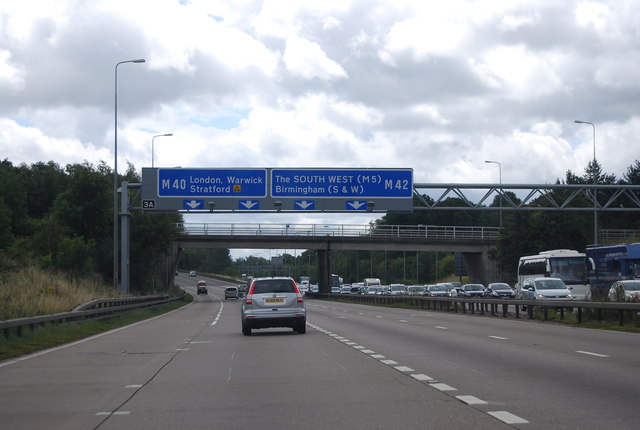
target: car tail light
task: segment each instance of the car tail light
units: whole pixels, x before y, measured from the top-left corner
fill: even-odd
[[[245,304],[250,305],[252,305],[252,297],[254,290],[254,284],[252,283],[245,299]]]
[[[294,289],[296,293],[297,299],[297,303],[303,303],[303,297],[298,288],[297,284],[294,281],[293,283]]]

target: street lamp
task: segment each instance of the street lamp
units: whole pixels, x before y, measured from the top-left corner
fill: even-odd
[[[578,120],[574,120],[574,123],[581,124],[587,124],[592,126],[593,130],[593,157],[592,176],[593,184],[596,185],[596,153],[595,124],[585,121]],[[596,191],[594,187],[594,244],[598,245],[598,239],[597,216],[597,206]]]
[[[502,184],[502,176],[501,172],[502,170],[501,163],[497,161],[487,160],[485,160],[485,163],[490,163],[497,164],[499,167],[499,182],[501,186]],[[501,229],[502,227],[502,189],[499,194],[500,196],[500,200],[499,223]]]
[[[117,110],[118,104],[117,93],[118,85],[117,81],[118,73],[118,67],[120,64],[131,63],[144,63],[146,59],[137,59],[118,62],[115,67],[115,102],[114,115],[115,119],[114,132],[114,164],[113,187],[113,254],[113,277],[114,289],[118,289],[118,209],[117,182],[118,178],[117,161],[117,123]]]
[[[154,141],[156,137],[166,137],[173,136],[173,134],[172,133],[169,133],[165,134],[161,134],[153,136],[152,141],[152,169],[154,166]]]

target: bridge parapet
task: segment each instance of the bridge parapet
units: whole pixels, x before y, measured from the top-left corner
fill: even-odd
[[[500,233],[500,227],[456,226],[412,225],[374,225],[336,224],[277,224],[265,223],[261,224],[241,223],[179,223],[178,228],[184,235],[225,236],[285,236],[330,237],[364,237],[417,239],[422,238],[428,239],[497,240]]]

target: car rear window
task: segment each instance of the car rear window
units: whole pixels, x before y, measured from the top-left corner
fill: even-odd
[[[290,280],[283,279],[283,280],[274,279],[272,280],[264,280],[255,282],[253,288],[253,294],[274,293],[294,293],[295,291],[294,286]]]

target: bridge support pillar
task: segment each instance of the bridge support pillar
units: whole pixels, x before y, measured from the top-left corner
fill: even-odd
[[[481,283],[486,286],[490,282],[500,281],[496,263],[489,258],[489,249],[485,248],[481,253],[473,252],[463,252],[462,255],[469,274],[470,282],[477,283]]]
[[[322,249],[317,251],[318,283],[319,293],[331,293],[331,251],[327,249],[322,251]]]

